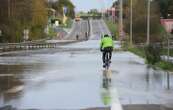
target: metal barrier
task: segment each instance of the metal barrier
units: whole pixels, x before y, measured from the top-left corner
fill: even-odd
[[[0,46],[0,52],[12,51],[21,50],[29,50],[36,49],[51,48],[55,48],[59,45],[67,44],[68,43],[73,43],[77,41],[68,41],[66,42],[59,42],[53,43],[39,42],[33,42],[19,43],[1,43]]]

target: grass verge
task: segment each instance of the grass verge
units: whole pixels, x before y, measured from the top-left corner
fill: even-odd
[[[144,48],[140,48],[134,47],[132,48],[128,48],[128,52],[129,51],[143,58],[145,58],[145,53]]]
[[[173,63],[164,61],[161,61],[157,63],[156,62],[155,66],[167,71],[173,71]]]
[[[154,67],[158,67],[162,69],[162,70],[169,71],[173,71],[173,63],[169,62],[167,62],[162,60],[153,65]],[[128,52],[129,51],[143,58],[147,58],[145,56],[145,52],[144,48],[140,48],[134,47],[132,48],[128,48]],[[146,62],[148,65],[147,61]]]

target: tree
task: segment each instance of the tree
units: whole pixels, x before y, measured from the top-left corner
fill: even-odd
[[[2,9],[0,10],[5,12],[2,17],[3,18],[5,19],[5,22],[2,23],[1,27],[5,37],[4,38],[5,41],[8,42],[20,42],[23,38],[22,39],[23,29],[26,27],[24,26],[29,26],[31,18],[31,8],[32,4],[31,0],[10,0],[12,1],[8,0],[10,1],[3,4],[6,6],[4,9]],[[8,14],[4,14],[8,12],[11,12],[7,15]],[[12,4],[13,4],[13,6],[9,5]],[[8,11],[5,11],[6,10]]]
[[[147,0],[133,0],[133,40],[136,42],[146,42],[147,25]],[[151,27],[150,31],[151,37],[151,41],[159,41],[161,39],[160,34],[160,15],[158,3],[156,1],[152,1],[154,2],[151,2],[151,16],[150,18],[151,22],[150,21]],[[130,10],[130,3],[128,3],[127,7],[129,7],[128,10],[128,14],[126,15],[125,22],[125,27],[124,27],[126,32],[129,33],[130,33],[130,13],[129,8]]]
[[[173,0],[157,0],[158,3],[160,7],[160,11],[161,15],[164,19],[166,19],[170,17],[173,18]]]
[[[32,0],[32,4],[33,4],[31,8],[32,8],[32,13],[31,28],[31,35],[32,39],[37,39],[37,37],[43,38],[41,37],[45,36],[43,35],[45,26],[46,26],[48,19],[48,15],[46,7],[46,2],[43,0]]]
[[[71,18],[74,18],[75,16],[75,10],[74,9],[75,7],[70,0],[59,0],[57,1],[52,4],[52,8],[56,10],[57,11],[57,15],[62,17],[63,15],[63,7],[67,7],[67,14],[66,15]]]
[[[8,0],[11,2],[2,2],[3,1],[7,1],[5,0],[1,0],[1,2],[3,6],[4,4],[4,8],[0,8],[0,12],[6,12],[0,16],[1,17],[4,19],[0,19],[0,23],[1,23],[0,27],[4,34],[6,42],[19,42],[23,40],[23,30],[27,28],[28,29],[30,29],[31,36],[30,34],[31,39],[40,39],[43,35],[44,28],[47,23],[47,11],[46,9],[47,7],[45,3],[45,0]],[[8,15],[5,13],[10,12],[10,16],[8,13]],[[12,4],[14,5],[9,5],[9,3]]]

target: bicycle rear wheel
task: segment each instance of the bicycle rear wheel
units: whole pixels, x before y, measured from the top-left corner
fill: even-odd
[[[109,52],[106,52],[105,58],[106,56],[105,60],[107,60],[105,62],[106,68],[108,71],[110,64],[110,60],[109,55],[110,57]]]

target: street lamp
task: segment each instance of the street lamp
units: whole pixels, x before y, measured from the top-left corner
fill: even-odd
[[[2,30],[0,30],[0,38],[2,35]]]
[[[154,0],[148,0],[148,4],[147,15],[147,40],[146,44],[149,45],[150,43],[150,14],[151,6],[151,2]]]
[[[102,0],[102,2],[98,1],[100,3],[101,3],[102,10],[101,8],[102,20],[104,17],[104,10],[106,10],[106,8],[105,3],[106,5],[105,0]]]
[[[130,5],[130,44],[132,47],[133,43],[133,0],[131,0]]]
[[[0,28],[0,42],[2,42],[2,30]]]

